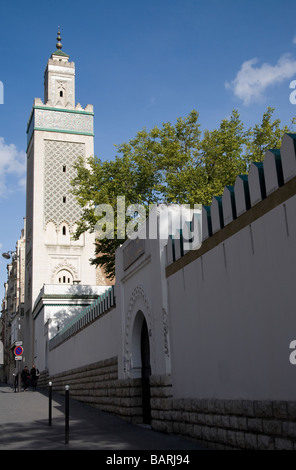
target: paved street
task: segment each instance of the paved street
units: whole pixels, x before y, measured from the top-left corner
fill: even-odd
[[[102,412],[70,398],[70,407],[69,443],[65,445],[65,433],[64,396],[53,393],[52,410],[52,426],[48,426],[48,398],[47,391],[29,391],[17,393],[9,386],[0,384],[0,450],[99,450],[112,451],[149,450],[195,451],[202,449],[193,441],[153,431],[148,427],[130,424],[119,418],[108,413]]]

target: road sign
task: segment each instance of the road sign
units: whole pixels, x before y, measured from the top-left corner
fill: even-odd
[[[23,354],[23,350],[22,346],[16,346],[14,350],[14,354],[17,356],[21,356]]]
[[[15,360],[17,360],[21,361],[22,360],[22,356],[15,356]]]
[[[15,346],[22,346],[22,341],[17,341],[16,343],[15,341]]]

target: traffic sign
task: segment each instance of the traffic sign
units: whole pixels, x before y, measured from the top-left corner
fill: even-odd
[[[16,341],[15,344],[15,346],[22,346],[22,341]]]
[[[15,360],[17,360],[21,361],[22,360],[22,356],[15,356]]]
[[[21,346],[16,346],[14,350],[15,355],[17,356],[21,356],[23,353],[23,347]]]

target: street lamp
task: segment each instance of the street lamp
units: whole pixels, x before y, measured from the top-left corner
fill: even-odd
[[[10,259],[12,254],[16,253],[14,252],[16,251],[10,251],[2,253],[2,257],[4,257],[6,259]]]

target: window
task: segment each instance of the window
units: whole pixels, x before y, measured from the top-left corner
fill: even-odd
[[[63,97],[63,91],[60,91],[60,97]]]
[[[65,269],[61,269],[56,275],[55,279],[55,283],[62,284],[71,284],[73,283],[74,277],[72,273],[67,269],[63,268]]]
[[[63,171],[65,174],[66,170],[66,165],[63,165]]]
[[[62,230],[62,234],[65,235],[66,235],[66,226],[63,226]]]
[[[66,196],[63,196],[63,203],[66,203]]]

